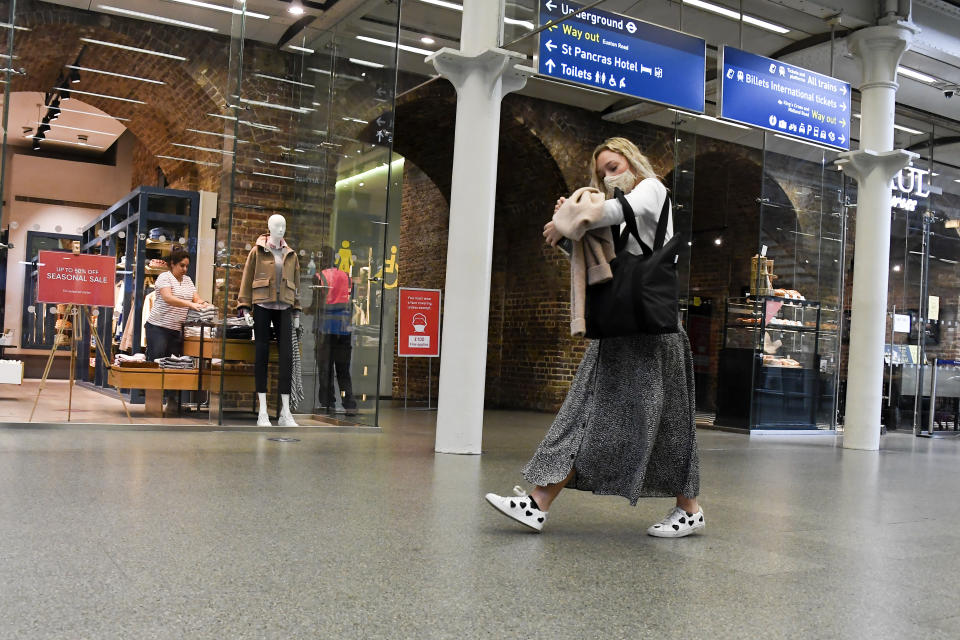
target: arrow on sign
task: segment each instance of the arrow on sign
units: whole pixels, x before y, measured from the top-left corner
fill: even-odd
[[[546,4],[545,2],[545,7],[549,10],[551,11],[555,9],[556,5],[551,1],[553,0],[547,0]]]
[[[378,117],[376,120],[376,124],[380,127],[382,127],[385,123],[382,118],[382,116],[378,116]]]
[[[841,127],[846,127],[847,123],[845,120],[841,119],[840,122]]]
[[[840,88],[842,96],[843,95],[846,95],[847,91],[845,86],[843,85],[842,84]]]
[[[552,40],[548,40],[548,41],[549,42],[545,43],[545,47],[551,52],[558,47],[552,43]]]
[[[845,103],[841,103],[840,106],[841,110],[845,112],[846,110],[846,105]]]
[[[551,73],[553,72],[555,66],[556,66],[554,62],[550,58],[545,64],[548,68]]]
[[[845,141],[845,136],[841,135],[838,138],[839,141],[842,145]]]

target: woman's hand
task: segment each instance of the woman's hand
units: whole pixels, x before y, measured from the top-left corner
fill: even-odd
[[[207,303],[202,301],[198,302],[195,302],[191,303],[191,308],[196,311],[201,311],[206,308]]]
[[[557,200],[557,201],[555,205],[554,213],[556,213],[566,200],[566,197],[562,197]]]
[[[553,221],[551,219],[544,227],[543,235],[546,243],[553,247],[555,247],[560,240],[564,237],[557,229]]]

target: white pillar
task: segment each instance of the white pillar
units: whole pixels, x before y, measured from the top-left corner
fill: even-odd
[[[856,226],[851,323],[843,446],[850,449],[879,450],[882,396],[883,352],[885,337],[889,259],[891,201],[891,179],[917,155],[903,150],[892,150],[897,66],[917,29],[912,23],[891,21],[887,24],[856,31],[848,38],[849,48],[860,63],[863,79],[861,86],[861,135],[859,151],[844,152],[836,163],[858,181],[857,222]]]
[[[427,58],[455,86],[458,96],[450,208],[441,360],[435,450],[444,453],[477,454],[481,453],[495,202],[501,101],[504,95],[522,88],[533,70],[519,65],[525,58],[518,54],[497,48],[502,30],[502,0],[465,0],[460,51],[443,48]]]

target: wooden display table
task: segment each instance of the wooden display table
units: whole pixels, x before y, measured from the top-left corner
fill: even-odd
[[[221,391],[221,376],[223,384],[222,392],[256,392],[255,377],[248,372],[236,371],[223,371],[216,369],[211,371],[205,371],[202,376],[202,381],[203,389],[218,393]]]
[[[183,355],[206,358],[207,359],[217,358],[228,361],[241,361],[251,363],[255,362],[255,344],[252,340],[240,339],[227,339],[224,345],[220,338],[213,338],[205,337],[201,340],[199,336],[189,336],[184,338],[183,345]],[[271,342],[271,360],[277,360],[277,349],[276,344]],[[201,353],[201,342],[202,344],[202,356]]]
[[[163,415],[163,392],[169,390],[196,390],[199,373],[199,369],[129,368],[110,366],[108,376],[109,384],[118,389],[143,389],[145,393],[145,415]]]

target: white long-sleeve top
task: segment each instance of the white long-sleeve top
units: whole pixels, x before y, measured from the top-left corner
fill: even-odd
[[[653,248],[658,219],[667,193],[666,187],[656,178],[648,178],[641,181],[625,198],[634,211],[640,237],[648,247]],[[601,218],[589,228],[598,228],[619,225],[622,231],[625,226],[622,206],[617,199],[609,199],[604,202],[603,214]],[[636,255],[642,255],[642,250],[634,237],[630,235],[627,241],[626,250]],[[667,209],[670,216],[668,220],[665,241],[669,241],[673,234],[672,205]]]

